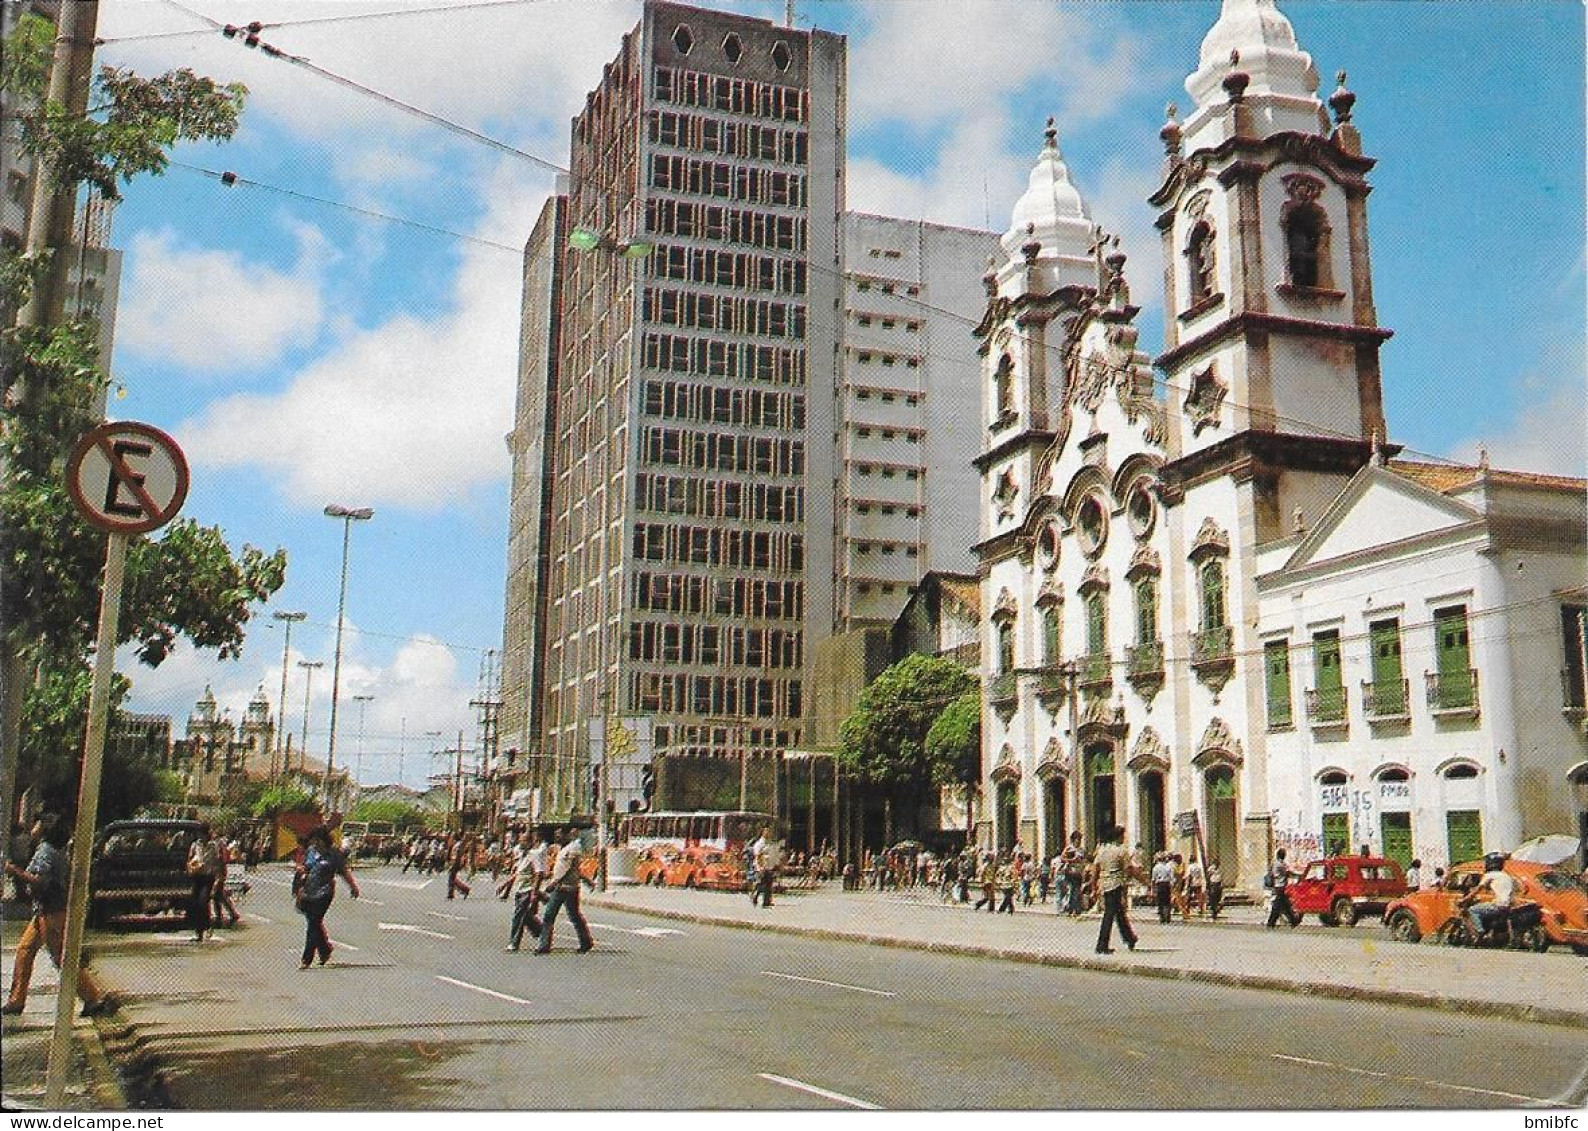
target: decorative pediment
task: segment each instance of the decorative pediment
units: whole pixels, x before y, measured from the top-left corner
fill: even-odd
[[[1208,515],[1199,528],[1188,556],[1193,562],[1209,555],[1228,556],[1230,549],[1230,541],[1228,533],[1217,524],[1212,517]]]
[[[1204,428],[1217,424],[1220,410],[1228,390],[1224,383],[1218,377],[1214,366],[1210,365],[1192,376],[1190,389],[1183,403],[1183,410],[1192,422],[1194,436]]]
[[[1089,700],[1080,712],[1077,722],[1077,737],[1083,741],[1090,737],[1101,735],[1118,738],[1123,736],[1128,729],[1123,703],[1113,707],[1103,698]]]
[[[998,784],[1012,783],[1020,781],[1022,774],[1021,768],[1013,748],[1006,742],[999,751],[998,759],[989,775],[992,781]]]
[[[1064,752],[1057,738],[1050,737],[1043,750],[1041,759],[1036,767],[1036,774],[1042,781],[1050,781],[1056,778],[1069,776],[1072,768],[1071,759]]]
[[[1003,620],[1013,620],[1018,612],[1018,604],[1015,598],[1008,588],[1004,587],[1000,591],[989,618],[995,622]]]
[[[1211,198],[1211,190],[1204,190],[1191,196],[1185,205],[1184,212],[1188,221],[1194,223],[1203,219],[1206,215]]]
[[[1201,770],[1216,764],[1223,764],[1238,768],[1243,762],[1243,749],[1241,740],[1234,738],[1228,724],[1221,718],[1216,716],[1211,719],[1198,744],[1198,750],[1193,762]]]
[[[1289,199],[1299,204],[1310,204],[1316,202],[1324,190],[1324,182],[1317,177],[1304,173],[1293,173],[1280,177]]]
[[[1148,545],[1139,545],[1134,552],[1126,572],[1127,579],[1133,580],[1146,575],[1158,576],[1162,573],[1160,555]]]
[[[1094,563],[1087,568],[1077,588],[1082,595],[1099,590],[1106,590],[1111,586],[1106,567]]]
[[[1111,368],[1104,357],[1093,354],[1076,360],[1076,364],[1072,367],[1069,394],[1070,401],[1090,413],[1096,413],[1101,404],[1105,393],[1111,385]]]
[[[1142,731],[1131,751],[1131,755],[1127,765],[1130,770],[1137,773],[1156,771],[1167,773],[1170,767],[1170,752],[1168,746],[1154,728],[1147,726]]]
[[[1065,598],[1063,584],[1048,576],[1043,582],[1035,599],[1035,603],[1039,608],[1062,604]]]
[[[1006,470],[1000,476],[991,498],[999,520],[1004,520],[1013,516],[1016,501],[1020,493],[1012,471]]]

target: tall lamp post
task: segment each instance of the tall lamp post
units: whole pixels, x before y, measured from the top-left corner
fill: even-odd
[[[355,521],[372,519],[374,511],[370,508],[350,508],[335,504],[324,507],[324,515],[344,521],[344,529],[336,638],[333,666],[333,683],[326,767],[322,790],[327,810],[330,806],[337,728],[340,666],[344,625],[351,526]]]
[[[303,716],[303,728],[302,741],[300,747],[300,759],[306,758],[307,754],[312,680],[313,671],[324,666],[323,661],[312,661],[300,660],[297,665],[305,670],[305,701]],[[284,772],[288,768],[284,766]]]
[[[365,714],[368,702],[372,701],[375,696],[368,694],[354,695],[352,699],[360,705],[359,731],[357,757],[354,779],[355,790],[358,786],[362,775],[362,761],[364,754],[365,732]]]
[[[279,718],[277,723],[272,762],[272,779],[285,772],[284,745],[286,738],[286,704],[290,649],[290,638],[293,624],[305,620],[307,613],[300,611],[277,611],[272,614],[273,619],[285,623],[285,635],[283,651],[281,689],[278,705]]]

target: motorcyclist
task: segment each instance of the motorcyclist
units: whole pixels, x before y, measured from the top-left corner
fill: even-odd
[[[1516,880],[1503,870],[1504,856],[1498,853],[1489,853],[1484,858],[1485,873],[1482,879],[1466,898],[1467,912],[1479,940],[1493,925],[1505,923],[1513,905],[1517,887]],[[1491,897],[1486,901],[1479,901],[1480,893],[1488,891]]]

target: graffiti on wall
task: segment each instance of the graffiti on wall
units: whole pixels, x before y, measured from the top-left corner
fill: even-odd
[[[1305,830],[1298,827],[1282,828],[1275,829],[1275,847],[1285,849],[1288,863],[1295,868],[1323,855],[1320,833],[1314,831]]]

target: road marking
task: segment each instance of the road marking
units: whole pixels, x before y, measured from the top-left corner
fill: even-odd
[[[385,902],[369,897],[359,897],[363,903],[378,906],[385,906]]]
[[[1330,1062],[1281,1054],[1270,1054],[1273,1059],[1301,1064],[1313,1067],[1323,1067],[1355,1074],[1461,1092],[1545,1104],[1550,1102],[1538,1097],[1427,1080],[1415,1077],[1368,1070]]]
[[[248,919],[268,924],[273,924],[274,920],[264,916],[259,915],[255,913],[244,913],[244,917]]]
[[[416,925],[396,923],[379,922],[377,925],[379,930],[396,931],[413,933],[444,940],[453,940],[455,936],[430,930]]]
[[[153,936],[160,941],[174,943],[185,943],[191,945],[198,945],[200,940],[195,940],[193,936],[183,933],[158,933]],[[214,943],[224,943],[229,940],[212,934],[207,939],[202,940],[205,944]]]
[[[337,939],[329,939],[334,947],[351,951],[358,952],[361,948]]]
[[[686,933],[676,929],[657,927],[627,928],[610,924],[594,922],[589,922],[586,924],[593,929],[610,930],[644,937],[655,938],[673,935],[682,936]]]
[[[770,971],[762,970],[761,975],[805,983],[821,985],[880,996],[893,997],[898,995],[894,992],[881,990],[843,983]]]
[[[759,1077],[771,1082],[864,1110],[884,1110],[878,1105],[874,1104],[822,1088],[794,1079],[768,1073],[757,1073]]]
[[[425,914],[438,918],[453,921],[466,922],[470,920],[466,917],[433,911],[426,911]]]
[[[532,1003],[527,1000],[446,976],[436,975],[437,980],[513,1003],[527,1006]]]
[[[433,882],[435,876],[418,883],[404,883],[386,880],[372,879],[367,882],[409,891],[420,891],[427,887]]]

